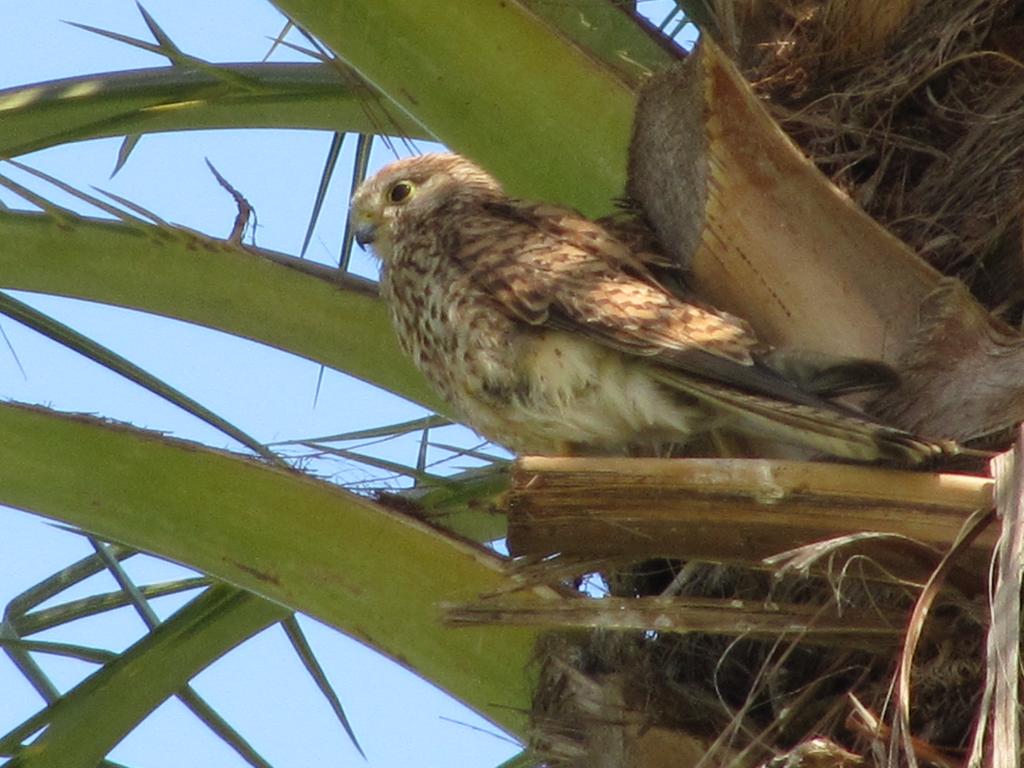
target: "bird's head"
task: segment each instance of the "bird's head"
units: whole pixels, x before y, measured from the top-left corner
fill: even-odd
[[[405,159],[387,165],[371,178],[363,182],[352,196],[350,214],[356,241],[362,246],[373,244],[374,252],[386,263],[391,255],[396,229],[404,222],[427,221],[445,205],[462,200],[467,201],[498,197],[503,193],[497,181],[478,166],[458,155],[445,153],[433,153]]]

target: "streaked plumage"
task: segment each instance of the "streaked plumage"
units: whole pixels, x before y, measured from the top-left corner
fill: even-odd
[[[391,164],[361,186],[352,199],[352,218],[360,243],[370,243],[382,262],[381,293],[388,305],[402,347],[462,418],[481,434],[518,452],[558,454],[570,451],[612,453],[682,442],[713,429],[767,437],[850,460],[922,463],[947,449],[870,421],[806,391],[764,364],[766,350],[744,320],[677,296],[657,281],[644,256],[603,226],[565,208],[510,199],[493,178],[461,156],[432,153]]]

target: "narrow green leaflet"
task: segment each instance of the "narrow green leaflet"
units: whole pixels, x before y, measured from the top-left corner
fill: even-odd
[[[285,616],[286,609],[232,587],[216,586],[210,588],[114,660],[89,677],[31,721],[35,728],[46,724],[46,731],[30,745],[20,750],[7,765],[19,768],[92,768],[136,725],[151,711],[195,675],[230,649]]]
[[[31,84],[0,91],[0,157],[12,157],[59,144],[102,137],[158,132],[218,128],[294,128],[372,132],[386,128],[413,137],[427,137],[423,128],[394,109],[385,112],[378,95],[343,78],[335,68],[323,63],[253,63],[216,65],[226,74],[219,76],[164,67],[91,75]],[[230,82],[241,77],[258,87],[243,88]]]
[[[281,459],[257,440],[178,390],[104,346],[83,335],[66,325],[5,293],[0,290],[0,312],[53,340],[75,351],[179,407],[235,440],[269,461],[283,463]]]

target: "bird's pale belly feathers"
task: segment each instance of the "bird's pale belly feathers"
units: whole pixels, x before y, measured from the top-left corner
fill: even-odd
[[[399,271],[386,275],[381,289],[388,302],[401,346],[467,424],[484,436],[518,452],[559,455],[580,445],[592,450],[622,451],[624,435],[636,435],[630,445],[657,446],[709,428],[707,409],[689,407],[650,378],[643,364],[626,365],[622,354],[574,334],[525,326],[489,309],[484,298],[475,294],[472,301],[461,300],[466,295],[454,281],[439,280],[432,284],[448,288],[412,291]]]
[[[486,434],[520,452],[565,454],[585,446],[587,451],[616,452],[624,448],[624,435],[633,435],[625,443],[631,446],[654,447],[708,429],[706,409],[690,408],[651,379],[642,365],[626,365],[621,353],[600,346],[584,338],[559,331],[540,331],[520,337],[509,349],[509,369],[515,373],[511,398],[469,392],[460,407],[467,411],[468,420]]]

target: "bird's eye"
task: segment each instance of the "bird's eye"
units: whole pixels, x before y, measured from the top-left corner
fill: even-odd
[[[388,198],[390,202],[396,204],[401,203],[408,199],[413,190],[413,185],[407,181],[399,181],[392,186],[388,192]]]

